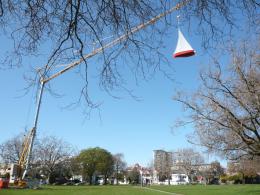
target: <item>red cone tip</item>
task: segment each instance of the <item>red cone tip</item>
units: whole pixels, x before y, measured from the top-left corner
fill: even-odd
[[[173,57],[175,58],[182,57],[187,57],[195,55],[195,51],[193,50],[185,50],[187,51],[183,51],[175,53],[174,53]]]

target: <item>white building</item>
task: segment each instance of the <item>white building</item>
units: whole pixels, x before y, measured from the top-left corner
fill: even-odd
[[[189,179],[187,175],[185,174],[172,174],[171,177],[170,184],[173,185],[180,185],[187,184],[189,183]]]

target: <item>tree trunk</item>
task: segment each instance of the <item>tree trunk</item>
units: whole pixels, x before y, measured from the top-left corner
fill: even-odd
[[[104,175],[104,185],[108,184],[107,183],[107,175]]]
[[[50,184],[57,182],[55,180],[55,178],[52,171],[48,172],[47,180],[49,185]]]
[[[246,174],[242,173],[242,184],[245,184],[245,175]]]
[[[47,179],[49,185],[50,183],[50,175],[49,173]]]
[[[117,165],[116,172],[116,185],[119,185],[118,178],[118,170],[119,172],[118,167]]]
[[[89,178],[89,184],[92,185],[93,184],[92,180],[93,178],[93,174],[89,174],[88,176]]]

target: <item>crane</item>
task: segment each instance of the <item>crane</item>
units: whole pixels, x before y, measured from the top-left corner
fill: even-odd
[[[27,173],[29,169],[34,141],[36,134],[38,120],[41,104],[42,96],[44,91],[44,87],[46,83],[57,77],[80,64],[84,61],[96,55],[101,53],[105,50],[114,46],[120,43],[128,38],[133,34],[138,32],[148,26],[155,23],[162,18],[181,8],[192,0],[182,0],[170,9],[152,18],[146,22],[140,24],[134,27],[129,31],[108,43],[100,47],[85,55],[81,58],[71,63],[66,65],[65,68],[52,75],[48,77],[43,76],[46,74],[41,74],[41,71],[39,71],[40,75],[39,80],[39,84],[40,88],[39,88],[34,121],[34,125],[27,135],[24,140],[20,158],[16,167],[17,179],[18,186],[22,187],[26,186],[25,178]],[[44,67],[43,71],[47,71],[50,67],[47,63]]]

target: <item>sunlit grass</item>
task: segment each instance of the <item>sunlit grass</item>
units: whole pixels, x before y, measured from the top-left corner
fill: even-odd
[[[0,195],[31,195],[29,194],[36,195],[164,195],[168,194],[166,192],[169,194],[198,195],[260,195],[260,185],[233,185],[205,186],[201,185],[196,186],[189,185],[185,186],[153,186],[149,187],[149,189],[132,186],[45,186],[40,189],[36,190],[24,189],[23,190],[19,189],[8,189],[0,190]]]
[[[152,186],[153,189],[156,189],[164,191],[178,193],[186,195],[260,195],[260,185],[206,185],[208,186],[202,185],[187,185],[183,186]]]

